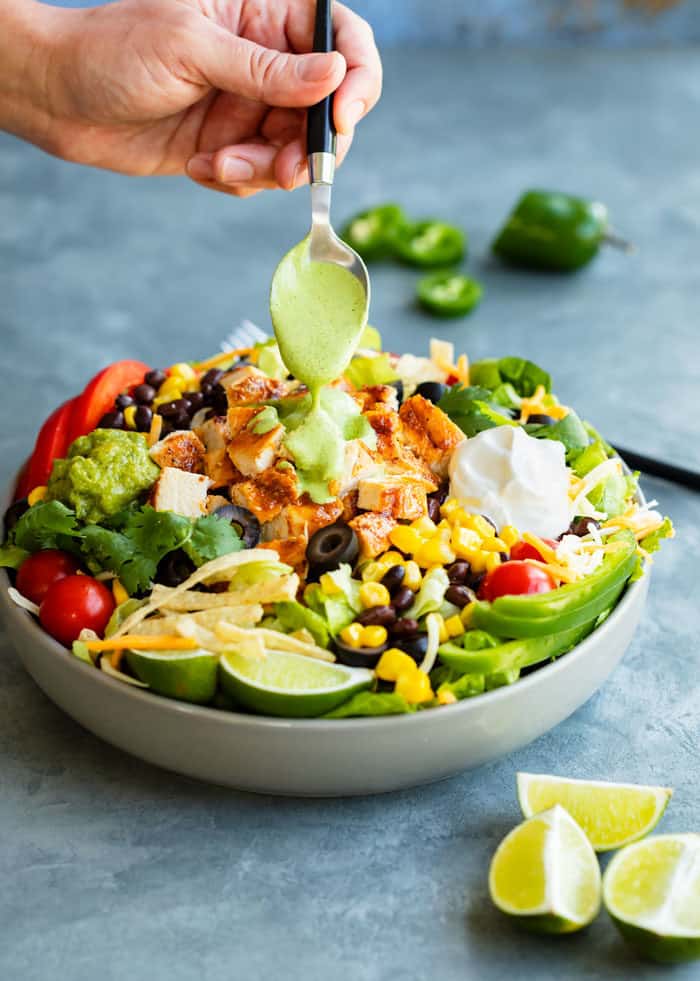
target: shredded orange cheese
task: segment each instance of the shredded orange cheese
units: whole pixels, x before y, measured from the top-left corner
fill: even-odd
[[[570,583],[577,581],[581,578],[580,574],[557,563],[545,562],[532,559],[526,559],[525,561],[542,569],[547,572],[556,580],[560,582]]]
[[[253,348],[241,348],[236,350],[222,352],[207,359],[201,362],[196,363],[195,367],[198,372],[205,372],[210,369],[240,357],[249,357],[253,352]]]
[[[520,423],[525,423],[530,416],[536,414],[543,414],[559,420],[564,418],[568,415],[569,411],[568,407],[554,403],[545,405],[546,391],[543,385],[538,385],[534,393],[531,397],[522,398]]]
[[[195,640],[177,635],[166,635],[156,636],[126,634],[118,637],[101,640],[90,640],[85,642],[89,652],[118,651],[127,649],[140,650],[194,650],[199,646]]]
[[[545,562],[556,564],[558,560],[557,559],[556,551],[537,536],[528,532],[522,533],[522,540],[536,549],[542,557]]]

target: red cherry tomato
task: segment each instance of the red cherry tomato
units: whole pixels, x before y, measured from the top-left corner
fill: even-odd
[[[48,590],[53,583],[62,578],[77,573],[79,566],[78,562],[71,554],[55,549],[45,549],[37,552],[30,556],[23,562],[18,571],[16,585],[19,592],[36,604],[41,604]]]
[[[101,582],[90,577],[81,575],[69,575],[56,581],[50,586],[40,607],[39,619],[45,630],[58,641],[69,647],[78,636],[83,628],[94,630],[98,635],[102,635],[115,606],[115,602],[111,591]]]
[[[27,493],[37,487],[46,485],[55,459],[65,456],[69,443],[68,428],[73,406],[76,400],[72,399],[62,404],[50,415],[40,429],[32,455],[29,462],[26,478],[22,482],[22,487]]]
[[[547,571],[526,561],[507,561],[496,568],[486,576],[480,591],[480,597],[490,602],[501,596],[541,593],[549,591],[555,588],[555,582]]]
[[[510,550],[510,559],[520,561],[527,559],[532,559],[542,561],[544,557],[541,554],[534,546],[526,542],[520,541],[514,544]],[[558,544],[557,542],[549,539],[542,539],[543,542],[555,550]]]
[[[96,428],[102,416],[114,408],[114,401],[117,396],[133,386],[142,383],[145,375],[151,369],[145,363],[133,360],[122,360],[109,365],[101,371],[89,382],[84,391],[76,400],[68,425],[68,444],[78,437],[87,434]]]

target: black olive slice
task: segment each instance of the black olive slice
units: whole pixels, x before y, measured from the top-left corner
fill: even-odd
[[[246,548],[253,548],[259,543],[261,535],[261,529],[259,520],[252,512],[245,508],[234,505],[223,505],[212,513],[221,520],[227,521],[236,527]]]
[[[343,522],[338,522],[317,530],[311,538],[306,549],[306,554],[310,567],[310,579],[318,578],[323,573],[336,569],[343,563],[354,565],[359,553],[359,542],[353,529]]]

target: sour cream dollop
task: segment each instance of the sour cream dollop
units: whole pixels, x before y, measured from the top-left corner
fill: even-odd
[[[451,496],[459,499],[463,507],[471,513],[483,514],[492,520],[499,530],[505,525],[514,525],[521,533],[526,531],[545,538],[555,538],[567,528],[570,522],[569,479],[563,444],[557,441],[531,437],[521,427],[504,425],[483,431],[461,443],[453,453],[449,468]]]

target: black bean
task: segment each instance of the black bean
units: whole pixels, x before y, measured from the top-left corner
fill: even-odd
[[[124,417],[122,411],[112,411],[104,414],[98,424],[98,428],[107,429],[119,429],[123,428],[124,422]]]
[[[210,399],[213,391],[214,386],[209,383],[202,382],[200,385],[200,392],[202,395],[205,402]]]
[[[215,386],[221,379],[224,375],[224,371],[217,368],[210,368],[204,375],[201,380],[201,385]]]
[[[555,425],[557,421],[555,418],[545,414],[533,414],[528,416],[527,424],[548,425],[548,426]]]
[[[440,519],[440,503],[435,498],[429,497],[427,503],[427,512],[429,517],[433,522],[438,523]]]
[[[132,394],[133,398],[137,403],[145,405],[152,403],[153,399],[155,398],[156,392],[155,388],[152,386],[144,383],[137,386],[133,389]]]
[[[136,409],[134,416],[134,421],[137,431],[142,432],[147,432],[150,430],[153,414],[152,409],[145,405],[139,405]]]
[[[177,430],[186,430],[190,428],[190,422],[191,422],[189,414],[185,411],[181,411],[170,419],[172,426]]]
[[[579,537],[583,537],[588,534],[593,530],[600,528],[600,523],[596,520],[590,517],[576,517],[569,527],[569,533]]]
[[[211,399],[212,405],[217,413],[220,415],[226,415],[228,410],[228,400],[225,389],[220,384],[216,384],[212,391]]]
[[[420,633],[410,637],[401,637],[396,639],[392,639],[392,644],[413,658],[417,663],[421,662],[427,650],[428,642],[428,638],[426,633]]]
[[[156,369],[148,372],[145,376],[144,380],[147,385],[151,386],[157,390],[165,381],[167,376],[164,370]]]
[[[356,617],[356,621],[364,626],[371,626],[378,625],[388,627],[396,621],[397,615],[395,610],[390,606],[378,606],[365,610]]]
[[[119,394],[115,400],[115,405],[117,409],[122,409],[126,408],[134,403],[134,400],[131,395],[125,394]]]
[[[460,560],[451,564],[447,569],[448,577],[451,583],[464,584],[470,575],[471,569],[469,562],[465,560]]]
[[[390,568],[381,579],[381,583],[386,587],[391,595],[395,594],[400,588],[405,577],[405,567],[402,565],[395,565]]]
[[[456,584],[452,584],[447,590],[445,594],[445,599],[449,602],[460,608],[467,606],[471,602],[476,601],[476,595],[471,589],[464,585]]]
[[[165,418],[174,418],[183,412],[187,412],[189,407],[187,401],[181,398],[173,401],[161,404],[158,408],[157,412]]]
[[[410,607],[415,599],[415,595],[414,591],[407,587],[402,586],[392,597],[392,606],[398,613],[402,613]]]
[[[402,637],[406,638],[416,636],[419,632],[419,625],[417,620],[410,618],[403,618],[398,620],[391,626],[390,633],[392,637]]]
[[[485,578],[485,573],[478,573],[480,574],[472,573],[465,584],[475,593],[479,593],[478,592]]]
[[[188,402],[190,410],[193,413],[199,410],[204,404],[204,397],[201,392],[189,392],[184,395],[185,400]]]

